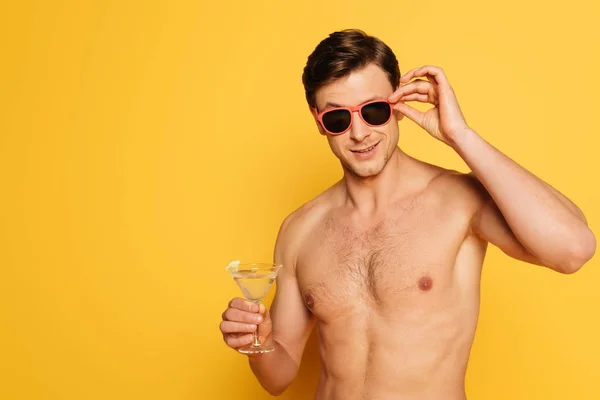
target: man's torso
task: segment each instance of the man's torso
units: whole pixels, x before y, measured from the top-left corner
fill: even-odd
[[[335,205],[335,187],[312,202],[304,213],[303,222],[310,231],[302,243],[296,262],[298,284],[305,303],[317,320],[322,366],[321,377],[316,399],[463,399],[466,366],[477,323],[480,273],[486,247],[485,243],[470,232],[470,221],[477,206],[462,184],[452,184],[464,178],[454,177],[446,178],[442,170],[418,164],[422,171],[423,189],[393,203],[375,220],[362,219],[346,207]]]

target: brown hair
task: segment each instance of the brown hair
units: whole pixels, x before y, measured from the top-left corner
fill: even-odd
[[[394,90],[399,86],[400,72],[397,59],[391,48],[378,38],[368,35],[359,29],[348,29],[332,33],[319,43],[308,59],[302,77],[307,101],[310,107],[316,107],[316,92],[322,87],[365,67],[370,63],[374,63],[385,71]]]

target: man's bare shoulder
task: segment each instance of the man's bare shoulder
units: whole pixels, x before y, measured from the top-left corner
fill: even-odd
[[[311,200],[307,202],[291,213],[284,220],[280,229],[277,241],[276,248],[285,249],[286,252],[296,253],[304,240],[324,219],[329,211],[330,211],[339,192],[339,182],[338,182]]]
[[[473,214],[483,206],[490,198],[488,193],[485,188],[473,173],[463,173],[455,170],[439,168],[439,172],[429,184],[428,189],[442,200],[444,204],[456,211],[461,210],[468,214]]]

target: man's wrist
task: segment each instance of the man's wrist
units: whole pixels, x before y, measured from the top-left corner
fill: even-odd
[[[469,142],[474,138],[478,136],[477,132],[476,132],[467,126],[466,127],[453,133],[448,139],[449,145],[456,151],[460,154],[469,146]]]

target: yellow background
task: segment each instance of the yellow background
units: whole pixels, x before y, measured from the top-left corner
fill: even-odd
[[[570,197],[585,211],[591,226],[600,234],[598,95],[600,91],[600,6],[594,0],[559,2],[510,0],[490,3],[475,0],[414,2],[388,1],[217,2],[209,1],[26,1],[0,5],[0,184],[0,399],[169,399],[267,399],[241,356],[225,347],[218,329],[221,313],[238,289],[223,270],[230,259],[271,260],[274,240],[283,217],[340,178],[340,167],[310,118],[300,78],[306,58],[320,40],[333,31],[356,26],[386,41],[396,51],[402,72],[424,64],[443,65],[470,124],[490,142]],[[565,276],[509,259],[492,247],[483,272],[481,316],[467,377],[469,399],[600,399],[599,258],[594,259],[576,275]],[[463,161],[451,150],[405,120],[401,122],[400,146],[412,155],[443,166],[466,171]],[[309,343],[299,378],[282,398],[309,399],[314,391],[319,369],[314,336]]]

